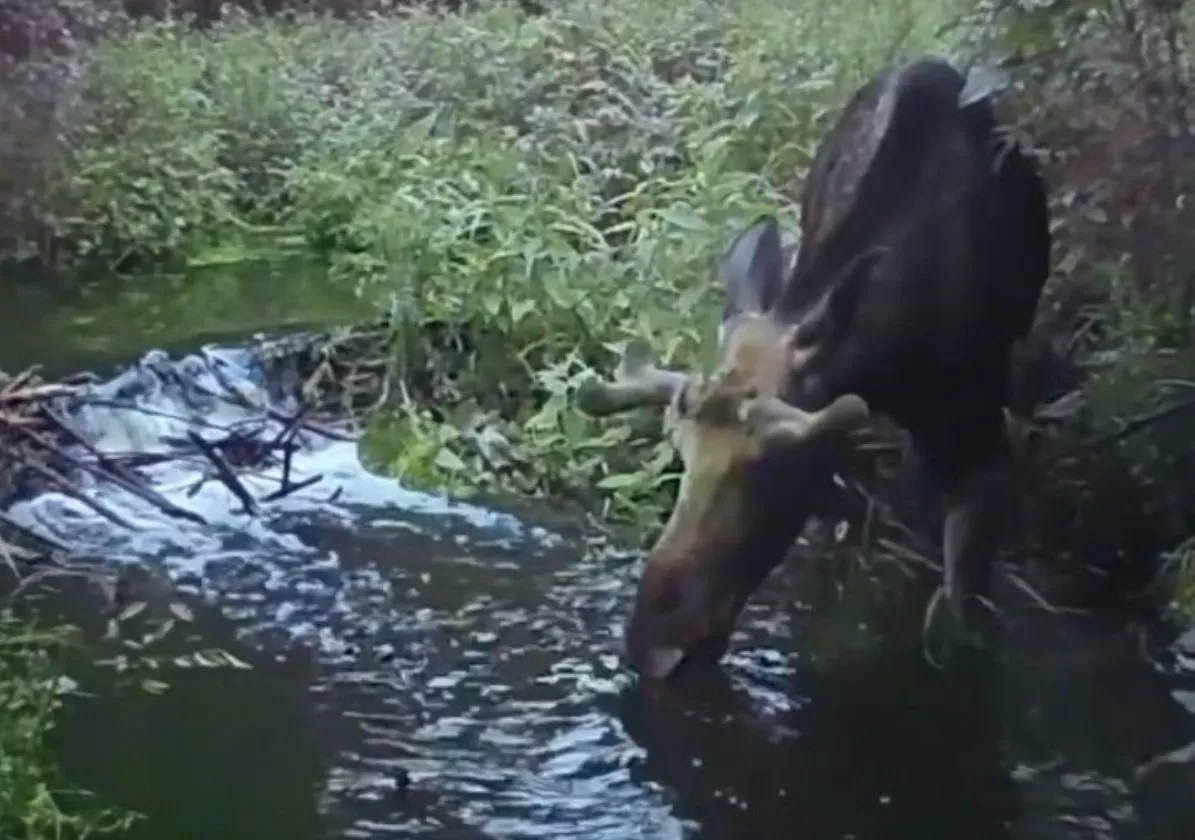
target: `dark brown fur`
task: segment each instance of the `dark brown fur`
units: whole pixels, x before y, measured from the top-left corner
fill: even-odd
[[[1000,528],[1001,485],[1008,449],[1003,411],[1011,399],[1011,355],[1013,344],[1027,335],[1050,268],[1051,241],[1046,190],[1032,159],[997,135],[994,113],[986,98],[963,109],[957,103],[965,78],[946,63],[929,59],[902,66],[863,89],[848,106],[841,124],[819,151],[803,201],[806,237],[799,259],[776,305],[784,320],[800,321],[815,312],[796,341],[815,350],[805,361],[790,396],[797,405],[812,409],[841,393],[855,393],[909,431],[926,471],[947,498],[947,582],[957,576],[960,584],[949,588],[956,610],[968,594],[985,595]],[[854,126],[885,126],[879,144]],[[851,265],[861,254],[874,256]],[[949,544],[951,527],[958,542]]]

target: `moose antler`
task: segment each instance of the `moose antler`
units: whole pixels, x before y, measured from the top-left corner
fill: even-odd
[[[653,363],[651,348],[645,341],[632,340],[625,348],[612,381],[588,380],[579,387],[576,396],[576,406],[582,412],[596,417],[622,412],[645,406],[667,406],[678,390],[685,385],[689,378],[688,374],[656,367]]]
[[[850,430],[866,424],[870,417],[869,406],[860,396],[848,394],[837,398],[824,408],[814,412],[806,412],[775,397],[763,397],[745,402],[740,406],[740,419],[764,438],[792,442],[799,442],[832,430]]]

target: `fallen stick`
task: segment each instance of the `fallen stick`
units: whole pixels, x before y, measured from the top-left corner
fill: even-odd
[[[89,464],[72,456],[40,433],[21,427],[8,426],[13,430],[50,452],[77,467],[109,481],[150,504],[157,507],[169,515],[200,524],[209,524],[202,516],[177,505],[151,488],[140,484],[120,471],[106,467],[104,457],[88,443],[75,433],[77,441],[100,460],[98,465]],[[6,425],[0,418],[0,425]]]
[[[135,526],[115,512],[75,488],[72,483],[53,470],[35,461],[30,461],[22,465],[37,473],[57,487],[60,492],[84,504],[98,514],[121,526],[131,530],[136,530]]]
[[[283,485],[277,490],[272,492],[261,499],[262,503],[266,503],[279,500],[314,485],[323,479],[323,475],[316,475],[298,482]]]
[[[242,503],[245,513],[256,515],[259,510],[256,502],[248,492],[224,457],[214,446],[203,439],[199,434],[192,430],[188,430],[188,437],[214,465],[222,482]]]
[[[327,426],[309,421],[303,421],[301,428],[329,439],[348,442],[356,440],[356,436],[338,431]],[[273,420],[285,423],[290,419],[287,415],[277,409],[271,407],[266,409],[267,415]]]
[[[282,428],[272,441],[272,446],[285,446],[288,441],[293,440],[303,423],[303,419],[307,412],[308,408],[304,405],[299,408],[298,413],[287,419]]]
[[[227,427],[199,418],[190,418],[174,413],[145,407],[130,402],[106,398],[99,398],[89,397],[86,401],[87,405],[125,410],[142,414],[146,416],[157,417],[178,421],[193,426],[197,426],[223,432],[227,432]]]
[[[66,554],[72,553],[70,547],[53,537],[39,533],[26,526],[22,525],[14,520],[6,513],[0,511],[0,523],[15,532],[31,540],[42,543],[54,550]]]
[[[47,407],[43,407],[42,412],[53,421],[64,434],[95,457],[109,472],[105,477],[117,484],[127,491],[156,506],[169,515],[202,525],[210,524],[202,515],[175,504],[153,488],[146,485],[140,477],[126,470],[125,465],[100,452],[64,419],[59,417]],[[161,460],[172,460],[168,456]],[[82,464],[85,468],[90,465]]]
[[[20,390],[14,390],[10,388],[0,392],[0,404],[6,404],[33,402],[39,402],[63,396],[73,396],[79,394],[79,388],[75,386],[67,386],[56,384],[47,384],[27,388]]]
[[[40,410],[41,414],[72,442],[84,449],[94,457],[105,468],[130,480],[136,480],[134,476],[126,471],[123,464],[102,453],[67,421],[65,417],[60,416],[47,406],[42,406]]]
[[[295,415],[291,425],[279,434],[275,442],[283,447],[284,451],[282,468],[281,491],[289,485],[293,456],[297,448],[293,441],[297,435],[303,412],[302,408],[299,413]]]

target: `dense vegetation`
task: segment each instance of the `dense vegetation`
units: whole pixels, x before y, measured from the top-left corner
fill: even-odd
[[[654,519],[675,478],[674,454],[643,425],[589,422],[569,409],[570,390],[631,336],[650,338],[667,361],[706,359],[720,301],[710,265],[734,229],[762,210],[792,219],[805,169],[836,108],[868,76],[895,57],[931,50],[959,58],[1017,56],[1009,114],[1048,164],[1059,226],[1058,266],[1022,381],[1024,408],[1052,399],[1049,480],[1038,483],[1041,542],[1145,570],[1145,555],[1189,562],[1195,446],[1183,430],[1193,288],[1182,232],[1189,229],[1190,133],[1182,4],[1101,1],[873,0],[843,4],[770,0],[563,0],[534,15],[528,3],[493,3],[461,15],[389,10],[387,3],[337,3],[335,18],[310,12],[216,16],[214,3],[193,3],[201,22],[164,13],[173,4],[59,0],[38,8],[0,3],[0,122],[0,249],[10,260],[39,262],[64,272],[191,266],[298,252],[314,254],[354,293],[378,302],[393,319],[397,407],[375,416],[371,452],[406,480],[461,491],[519,492],[602,500],[608,516]]]
[[[837,11],[764,2],[720,6],[699,2],[573,2],[557,14],[530,18],[516,5],[497,4],[477,14],[342,22],[312,18],[237,19],[203,32],[172,22],[145,24],[99,45],[63,99],[58,162],[48,169],[40,197],[9,230],[35,231],[14,246],[61,264],[133,267],[155,261],[202,263],[303,246],[321,253],[348,288],[386,300],[407,332],[398,359],[410,387],[439,409],[402,411],[389,431],[393,465],[411,479],[506,490],[588,492],[596,480],[625,511],[638,510],[641,493],[660,479],[672,454],[659,446],[647,476],[606,478],[608,453],[622,448],[623,427],[599,431],[567,409],[566,391],[589,364],[606,364],[609,343],[640,332],[661,339],[668,358],[693,358],[711,335],[718,294],[709,281],[709,264],[734,226],[763,209],[792,210],[800,178],[833,108],[879,64],[899,53],[931,48],[935,30],[956,12],[955,1],[875,3]],[[428,378],[424,323],[450,325],[436,334],[468,343],[470,353],[435,357],[436,376]]]

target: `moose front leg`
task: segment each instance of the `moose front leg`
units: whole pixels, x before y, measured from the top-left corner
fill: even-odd
[[[1008,517],[1010,466],[1008,459],[1000,456],[996,462],[971,474],[946,496],[946,512],[943,531],[944,588],[951,611],[968,629],[978,629],[984,622],[979,620],[990,608],[982,602],[989,596],[993,571]]]
[[[970,630],[982,631],[991,608],[987,602],[996,558],[1005,535],[1010,505],[1012,458],[1002,408],[984,399],[966,400],[956,397],[952,405],[936,406],[911,425],[913,445],[927,477],[941,491],[945,504],[942,544],[945,595],[951,612]]]

